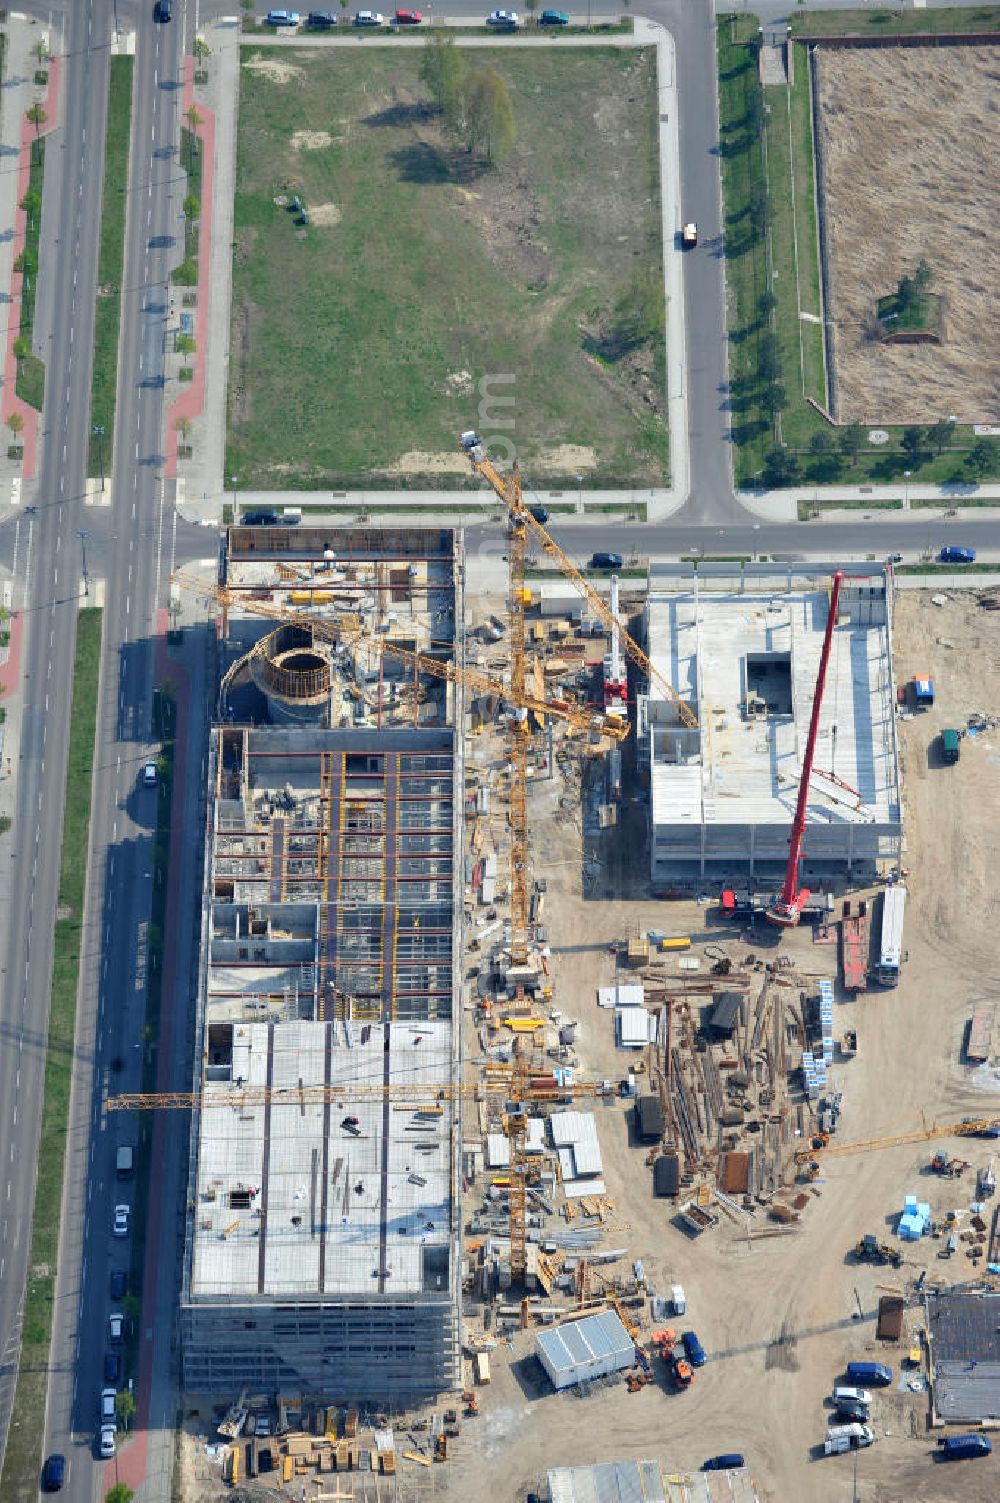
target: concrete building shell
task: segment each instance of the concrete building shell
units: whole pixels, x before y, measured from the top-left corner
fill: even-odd
[[[223,724],[212,732],[194,1085],[226,1104],[206,1106],[195,1116],[190,1146],[189,1192],[180,1316],[185,1389],[228,1397],[249,1391],[402,1404],[453,1387],[460,1377],[460,1103],[446,1089],[459,1075],[459,1030],[452,1024],[460,973],[462,766],[460,737],[446,724],[411,727],[366,725],[357,729]],[[343,533],[311,531],[303,546],[346,552]],[[435,565],[447,567],[452,534],[426,534]],[[290,529],[275,530],[287,571]],[[256,567],[267,559],[259,539],[251,537]]]
[[[786,859],[826,619],[833,566],[782,566],[759,564],[735,570],[731,565],[654,565],[650,572],[647,631],[651,661],[698,716],[698,729],[686,728],[672,702],[655,689],[638,707],[638,756],[650,782],[651,877],[659,887],[684,878],[775,880]],[[841,595],[810,787],[801,877],[860,876],[898,863],[901,849],[901,805],[891,642],[891,587],[882,566],[849,564]]]

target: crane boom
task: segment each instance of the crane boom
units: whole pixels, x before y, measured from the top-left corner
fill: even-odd
[[[795,1163],[807,1162],[819,1155],[825,1158],[866,1152],[925,1141],[946,1136],[964,1137],[986,1135],[997,1135],[1000,1125],[995,1118],[985,1119],[965,1119],[949,1124],[939,1124],[905,1133],[846,1143],[826,1143],[811,1149],[801,1149],[795,1155]]]
[[[767,918],[778,926],[791,927],[797,924],[809,892],[798,887],[798,869],[805,826],[811,776],[823,697],[843,575],[843,571],[836,571],[833,576],[828,615],[814,694],[810,723],[791,834],[784,881],[780,897],[767,912]]]
[[[543,525],[525,505],[519,477],[515,486],[510,485],[508,476],[502,475],[487,455],[476,434],[470,431],[462,435],[459,445],[466,454],[473,469],[486,481],[509,510],[538,540],[544,552],[553,559],[563,574],[571,581],[612,636],[619,641],[627,655],[646,677],[651,685],[655,683],[676,706],[683,723],[691,729],[697,729],[698,721],[692,709],[657,669],[646,654],[578,568],[562,550]]]

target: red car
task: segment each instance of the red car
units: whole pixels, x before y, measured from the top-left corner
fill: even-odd
[[[419,25],[422,21],[422,12],[406,9],[398,9],[395,13],[395,23],[398,25]]]

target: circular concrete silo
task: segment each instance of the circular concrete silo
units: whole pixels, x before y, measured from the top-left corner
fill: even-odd
[[[285,623],[263,639],[253,657],[251,667],[253,680],[266,698],[273,723],[323,726],[328,724],[331,688],[331,647],[323,641],[317,641],[310,629]]]

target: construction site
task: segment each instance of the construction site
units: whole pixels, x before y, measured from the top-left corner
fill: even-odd
[[[989,1289],[1000,1255],[991,1152],[996,1027],[982,905],[991,846],[964,821],[974,890],[946,897],[920,853],[962,830],[966,791],[990,756],[990,689],[973,667],[982,606],[899,592],[884,570],[819,568],[694,581],[687,570],[646,582],[589,579],[522,499],[520,476],[495,470],[475,435],[463,436],[467,459],[507,508],[507,590],[465,598],[461,538],[447,531],[233,528],[220,581],[209,584],[226,650],[212,747],[198,1048],[191,1094],[121,1103],[196,1107],[181,1330],[192,1416],[184,1458],[190,1497],[208,1499],[235,1485],[342,1499],[465,1499],[493,1475],[498,1498],[603,1497],[607,1469],[637,1468],[634,1496],[718,1500],[839,1497],[838,1449],[861,1447],[874,1487],[905,1477],[910,1498],[949,1498],[930,1457],[949,1412],[935,1407],[935,1351],[924,1299],[955,1284]],[[684,745],[699,786],[718,792],[741,756],[770,767],[767,816],[750,843],[714,858],[711,831],[671,869],[653,865],[656,758],[668,735]],[[854,1440],[835,1441],[830,1395],[848,1361],[877,1358],[899,1371]],[[960,765],[941,769],[930,752],[944,723],[964,725]],[[681,666],[671,645],[679,621],[697,645]],[[741,649],[723,675],[726,636]]]

